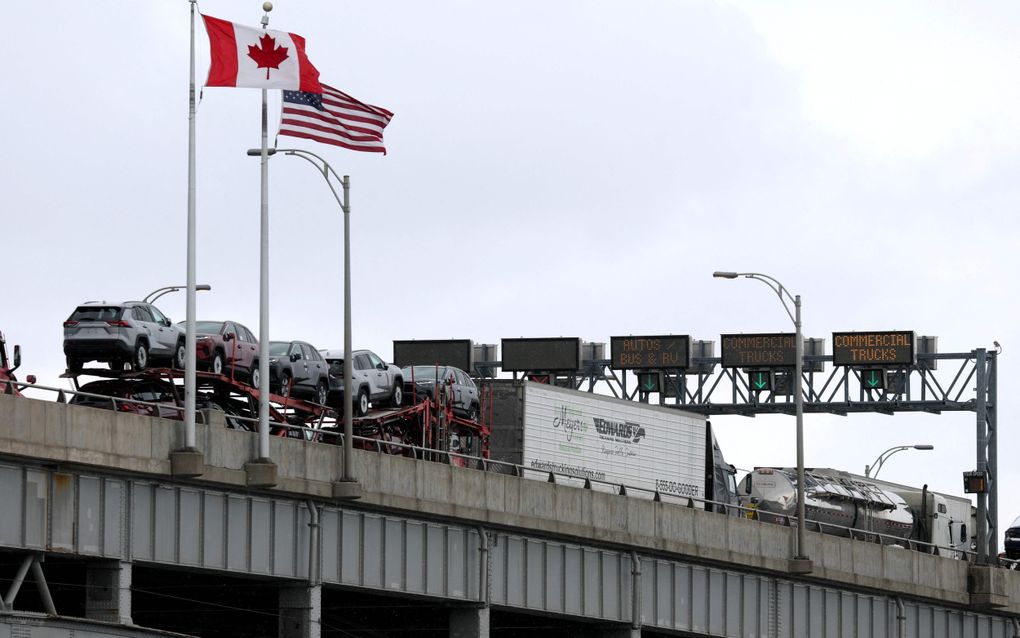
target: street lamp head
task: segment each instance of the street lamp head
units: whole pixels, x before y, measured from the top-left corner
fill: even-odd
[[[245,153],[249,156],[261,156],[262,152],[260,148],[254,148],[252,149],[248,149]],[[276,152],[276,148],[267,148],[267,155],[270,156],[274,155]]]
[[[713,273],[713,277],[717,278],[734,279],[738,277],[738,273],[734,272],[722,271],[716,271]]]
[[[196,291],[210,291],[211,289],[211,285],[196,285],[195,288]]]
[[[933,450],[934,446],[930,444],[917,444],[913,446],[913,448],[919,450]]]

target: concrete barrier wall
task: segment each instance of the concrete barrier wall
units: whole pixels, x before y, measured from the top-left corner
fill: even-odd
[[[725,565],[785,574],[792,547],[794,529],[659,502],[372,452],[355,450],[353,474],[363,486],[364,496],[355,506],[424,514],[465,523],[489,525],[624,547],[641,552],[661,553]],[[0,453],[163,476],[170,476],[169,454],[183,445],[183,423],[161,419],[0,395]],[[810,579],[963,605],[969,604],[967,563],[897,548],[808,532],[806,551],[815,564]],[[274,437],[269,450],[280,471],[276,492],[331,499],[333,482],[342,477],[341,450],[338,446]],[[245,464],[257,456],[257,435],[224,428],[221,414],[211,413],[209,425],[199,425],[196,440],[205,457],[206,471],[198,480],[246,490]],[[1020,613],[1020,574],[1005,572],[1010,612]]]

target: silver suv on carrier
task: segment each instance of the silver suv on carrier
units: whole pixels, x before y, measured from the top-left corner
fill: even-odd
[[[153,305],[136,301],[120,303],[90,302],[78,306],[63,324],[64,332],[63,347],[69,373],[79,373],[86,361],[108,362],[113,370],[122,370],[125,363],[130,363],[133,370],[144,370],[152,360],[161,359],[178,368],[184,368],[186,358],[185,333]]]
[[[383,403],[392,407],[399,407],[403,402],[403,381],[401,369],[393,364],[388,364],[372,351],[363,349],[352,351],[352,402],[354,415],[366,416],[371,401],[374,404]],[[329,365],[330,390],[328,405],[342,412],[343,400],[343,373],[344,353],[343,349],[324,349],[320,351]]]

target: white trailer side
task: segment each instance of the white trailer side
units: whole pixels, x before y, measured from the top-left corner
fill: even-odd
[[[681,497],[706,498],[706,445],[709,427],[704,416],[673,409],[530,382],[496,385],[493,393],[492,458],[520,465],[535,472],[551,473],[619,485]]]

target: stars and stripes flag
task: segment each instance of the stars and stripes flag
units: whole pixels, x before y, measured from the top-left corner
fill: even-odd
[[[308,139],[357,151],[386,153],[383,138],[383,132],[393,115],[389,110],[366,104],[326,84],[321,84],[322,94],[299,91],[284,91],[279,134]]]

